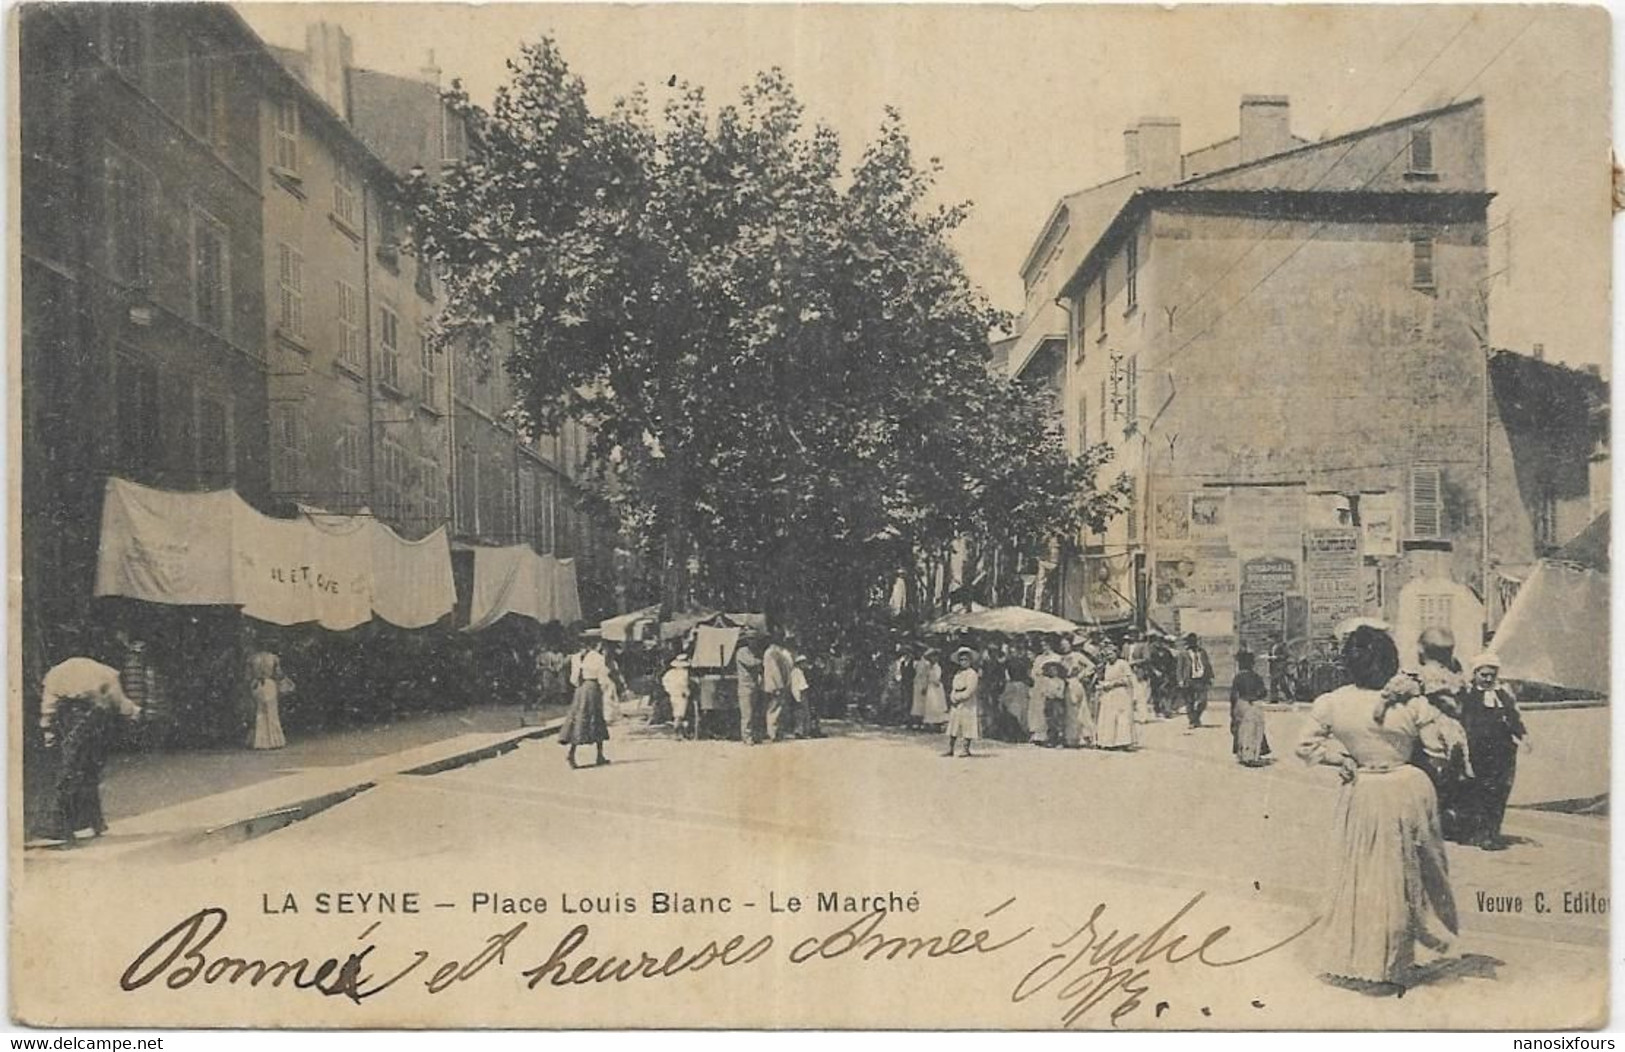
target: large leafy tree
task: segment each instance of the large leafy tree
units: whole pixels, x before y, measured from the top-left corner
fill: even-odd
[[[790,87],[777,71],[764,74],[714,115],[699,88],[682,89],[655,119],[639,93],[597,114],[551,39],[524,47],[488,111],[454,88],[450,101],[471,120],[470,157],[434,182],[415,181],[417,249],[439,264],[449,296],[439,338],[487,347],[494,329],[510,330],[519,423],[544,432],[573,417],[592,427],[601,497],[650,564],[661,567],[666,601],[764,608],[816,636],[859,617],[895,579],[961,537],[981,548],[1033,548],[1115,513],[1126,491],[1121,484],[1097,489],[1104,449],[1068,456],[1047,392],[1021,387],[989,371],[987,334],[1006,322],[967,277],[949,240],[967,209],[929,206],[936,164],[917,166],[900,117],[892,111],[849,173],[833,130],[808,123]]]

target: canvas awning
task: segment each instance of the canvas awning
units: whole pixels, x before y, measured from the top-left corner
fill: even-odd
[[[928,633],[943,634],[964,631],[1023,635],[1036,633],[1047,634],[1072,634],[1078,629],[1076,624],[1058,616],[1021,607],[1001,607],[949,614],[926,627]]]
[[[170,605],[237,605],[248,616],[281,626],[313,622],[337,631],[356,627],[375,616],[403,628],[420,628],[434,623],[456,606],[449,546],[443,527],[419,541],[407,541],[371,516],[304,515],[292,520],[263,515],[230,490],[197,493],[167,492],[111,477],[105,488],[94,595],[123,597]]]
[[[705,610],[675,616],[660,625],[661,640],[668,641],[683,638],[703,624],[725,625],[741,627],[754,631],[766,632],[766,619],[764,614],[738,613],[721,613]]]
[[[1605,695],[1609,689],[1609,574],[1571,563],[1543,559],[1520,589],[1500,625],[1490,646],[1502,659],[1501,675],[1504,679],[1536,683],[1577,692]]]
[[[605,641],[627,642],[641,637],[640,626],[658,624],[660,613],[660,607],[656,605],[603,620],[599,627],[601,636]]]
[[[540,555],[526,544],[501,547],[474,547],[474,577],[468,624],[463,631],[479,631],[512,614],[544,624],[556,621],[566,626],[581,620],[581,608],[574,560]]]

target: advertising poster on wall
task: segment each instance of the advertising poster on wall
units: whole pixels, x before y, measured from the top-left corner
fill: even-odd
[[[1239,552],[1250,552],[1297,558],[1301,550],[1305,511],[1305,491],[1300,487],[1238,486],[1230,490],[1226,509],[1229,520],[1228,530],[1232,547]]]
[[[1170,494],[1157,497],[1155,522],[1156,538],[1160,541],[1186,541],[1190,535],[1190,504],[1184,494]]]
[[[1193,537],[1211,542],[1227,539],[1229,530],[1228,496],[1224,490],[1193,494],[1190,498],[1189,507],[1190,532]]]
[[[1328,638],[1334,635],[1337,623],[1363,612],[1366,584],[1358,528],[1347,528],[1309,530],[1305,536],[1305,572],[1309,602],[1310,634],[1316,638]]]
[[[1256,653],[1263,653],[1276,636],[1284,634],[1286,621],[1286,596],[1280,593],[1259,593],[1243,592],[1240,597],[1238,634],[1245,645]]]
[[[1194,579],[1197,573],[1197,563],[1186,555],[1182,554],[1176,556],[1159,558],[1155,564],[1155,602],[1161,606],[1174,606],[1190,600],[1194,593]]]
[[[1359,512],[1362,535],[1363,555],[1376,557],[1390,557],[1398,555],[1398,506],[1397,495],[1391,492],[1361,494],[1359,505]]]

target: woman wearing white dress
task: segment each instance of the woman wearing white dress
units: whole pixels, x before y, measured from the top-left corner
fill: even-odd
[[[932,669],[936,666],[928,652],[915,656],[912,661],[912,697],[909,722],[913,726],[918,727],[925,724],[926,702]]]
[[[1120,657],[1116,647],[1109,644],[1103,650],[1102,657],[1106,664],[1098,689],[1100,696],[1098,725],[1096,729],[1096,747],[1103,749],[1132,749],[1137,743],[1135,726],[1133,720],[1133,685],[1136,678],[1128,662]]]
[[[927,650],[921,661],[925,666],[925,686],[921,722],[929,729],[940,729],[948,722],[949,714],[947,696],[944,688],[942,668],[938,660],[938,652],[934,650]]]
[[[254,721],[248,744],[250,748],[258,750],[283,748],[286,744],[280,721],[279,711],[280,695],[293,686],[282,674],[278,656],[268,651],[256,650],[247,658],[245,678],[250,699],[254,708]]]
[[[1335,813],[1334,854],[1330,886],[1312,944],[1316,972],[1336,984],[1402,991],[1419,944],[1436,952],[1446,949],[1457,930],[1457,915],[1451,887],[1435,789],[1427,775],[1410,762],[1417,743],[1432,756],[1448,749],[1437,723],[1440,716],[1411,679],[1398,675],[1397,648],[1385,631],[1363,625],[1350,632],[1343,646],[1343,665],[1354,682],[1315,699],[1297,753],[1305,762],[1339,767],[1344,785]]]

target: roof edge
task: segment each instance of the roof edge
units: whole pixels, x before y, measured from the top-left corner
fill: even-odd
[[[1240,164],[1200,175],[1173,185],[1180,187],[1191,185],[1204,180],[1227,176],[1298,155],[1310,150],[1354,141],[1364,137],[1385,132],[1404,125],[1424,120],[1431,120],[1443,115],[1481,105],[1484,100],[1482,95],[1471,98],[1352,131],[1332,138],[1308,143]]]

